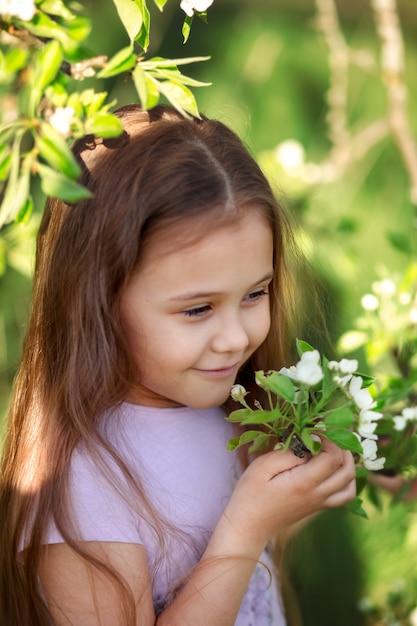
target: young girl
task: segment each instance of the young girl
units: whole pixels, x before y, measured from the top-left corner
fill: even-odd
[[[285,622],[267,548],[274,535],[324,508],[340,506],[355,496],[353,455],[327,442],[317,457],[301,460],[289,452],[270,451],[249,463],[225,447],[234,427],[224,419],[231,386],[237,381],[253,389],[250,398],[262,399],[253,385],[255,369],[280,368],[285,362],[292,282],[285,261],[289,232],[283,215],[263,174],[238,138],[221,123],[204,118],[188,120],[166,106],[143,112],[138,106],[126,106],[118,112],[126,130],[120,138],[104,141],[90,136],[77,142],[74,149],[83,170],[81,182],[92,190],[92,198],[73,205],[49,200],[39,233],[31,319],[11,407],[9,432],[4,451],[0,513],[1,625],[8,626],[212,626],[283,626]]]

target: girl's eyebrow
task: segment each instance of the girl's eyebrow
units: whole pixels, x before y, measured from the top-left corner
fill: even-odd
[[[214,292],[202,291],[200,292],[185,292],[187,293],[177,295],[169,299],[169,301],[185,301],[216,296],[222,292]],[[257,281],[250,287],[249,287],[248,291],[256,286],[261,284],[272,280],[274,275],[272,271],[263,277],[258,281]]]

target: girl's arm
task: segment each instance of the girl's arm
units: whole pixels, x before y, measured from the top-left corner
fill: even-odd
[[[122,574],[132,592],[137,605],[136,626],[197,626],[233,626],[255,565],[267,543],[279,530],[283,530],[321,509],[343,505],[355,496],[355,474],[352,454],[324,440],[322,453],[308,460],[299,459],[292,454],[274,451],[259,457],[247,468],[237,484],[235,490],[218,523],[202,558],[190,575],[188,581],[169,607],[155,620],[151,596],[151,588],[144,548],[131,544],[95,544],[101,555]],[[110,583],[98,575],[86,570],[78,556],[69,557],[69,549],[64,544],[47,547],[40,574],[43,586],[57,626],[127,626],[116,615],[117,599]]]

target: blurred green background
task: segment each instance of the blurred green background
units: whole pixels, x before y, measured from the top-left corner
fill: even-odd
[[[341,334],[352,328],[360,309],[360,299],[374,281],[386,275],[401,274],[416,255],[416,207],[411,204],[409,178],[397,148],[389,135],[377,142],[336,181],[313,185],[295,170],[289,170],[275,159],[277,146],[290,139],[303,147],[310,176],[329,155],[327,90],[329,83],[329,53],[317,26],[317,5],[311,0],[216,0],[208,12],[208,25],[195,19],[187,46],[182,45],[181,30],[183,15],[176,4],[169,1],[162,15],[152,6],[150,54],[170,57],[209,55],[211,60],[185,68],[187,74],[213,84],[196,92],[201,112],[220,119],[241,135],[269,173],[273,185],[298,224],[301,244],[313,266],[326,309],[331,342],[325,348],[335,346]],[[290,549],[288,572],[305,626],[413,625],[409,614],[417,605],[417,507],[398,503],[393,507],[386,496],[381,512],[368,503],[369,520],[360,519],[341,511],[326,512],[301,532]],[[5,414],[29,311],[34,239],[42,206],[42,200],[28,225],[9,226],[0,233],[0,419]],[[337,0],[341,30],[349,47],[361,52],[362,67],[352,66],[348,74],[347,122],[352,133],[387,113],[387,96],[381,80],[379,65],[380,46],[369,0]],[[415,0],[398,0],[398,12],[404,38],[409,117],[413,135],[417,138],[417,5]],[[92,53],[112,55],[128,41],[110,0],[84,2],[94,26],[89,42]],[[128,79],[103,80],[103,86],[121,105],[137,99]],[[357,352],[363,371],[368,367],[362,352]]]

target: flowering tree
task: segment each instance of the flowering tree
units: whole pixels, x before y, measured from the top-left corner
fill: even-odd
[[[146,0],[112,0],[131,43],[109,59],[104,54],[86,59],[83,45],[92,27],[91,21],[80,13],[82,5],[66,3],[62,0],[0,0],[0,27],[3,49],[0,53],[0,90],[7,96],[0,125],[0,227],[15,220],[26,221],[33,208],[31,181],[39,176],[44,194],[57,197],[69,202],[77,201],[88,195],[87,190],[78,184],[79,168],[68,146],[68,141],[90,133],[100,137],[117,136],[122,130],[120,122],[111,112],[114,102],[109,102],[107,93],[91,88],[74,87],[74,82],[79,82],[88,77],[100,79],[126,74],[131,77],[140,101],[145,108],[153,107],[162,95],[185,115],[199,115],[195,99],[190,89],[204,84],[181,73],[178,66],[204,59],[200,57],[178,59],[146,58],[150,35],[150,14]],[[194,16],[205,20],[207,9],[214,0],[182,0],[181,7],[184,12],[183,39],[187,41]],[[154,0],[156,7],[162,11],[168,0]]]

